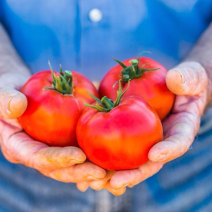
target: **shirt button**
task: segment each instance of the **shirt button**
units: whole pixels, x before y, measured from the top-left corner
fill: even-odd
[[[91,21],[95,22],[99,22],[102,18],[102,13],[99,9],[95,8],[93,9],[89,12],[89,17]]]

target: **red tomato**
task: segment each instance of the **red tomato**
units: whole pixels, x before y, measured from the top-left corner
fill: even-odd
[[[155,61],[149,58],[142,57],[137,60],[137,58],[128,59],[122,62],[124,66],[118,65],[114,67],[110,70],[108,72],[102,80],[100,84],[99,91],[100,97],[106,96],[109,98],[114,100],[116,97],[116,93],[118,89],[118,84],[114,85],[114,89],[111,89],[116,82],[120,79],[126,81],[122,83],[123,89],[125,89],[128,79],[131,79],[130,87],[126,93],[124,97],[133,95],[141,97],[145,100],[155,109],[159,116],[161,120],[165,118],[172,108],[175,96],[167,87],[166,84],[165,79],[167,71],[162,65]],[[134,61],[134,66],[131,61],[132,60]]]
[[[20,123],[23,128],[31,137],[35,139],[43,142],[51,146],[77,146],[76,133],[76,128],[77,122],[84,108],[84,102],[90,103],[94,102],[91,96],[87,93],[88,91],[94,95],[98,97],[98,93],[96,89],[92,83],[86,78],[82,75],[76,72],[72,71],[72,78],[67,78],[70,73],[63,76],[68,79],[67,81],[71,86],[66,88],[64,84],[60,87],[64,93],[62,93],[54,89],[53,88],[53,80],[50,69],[45,71],[42,71],[32,76],[21,89],[21,92],[26,95],[28,102],[28,106],[25,112],[19,119]],[[53,72],[57,81],[57,87],[65,81],[60,78],[60,73]],[[67,88],[71,89],[69,93],[70,94],[66,94]]]
[[[136,168],[148,161],[148,152],[152,146],[163,139],[163,131],[161,122],[155,110],[145,101],[138,97],[134,96],[124,98],[121,100],[119,105],[113,108],[108,112],[101,112],[94,108],[86,108],[79,119],[77,127],[77,138],[79,146],[85,153],[88,159],[95,164],[107,170],[124,170]]]

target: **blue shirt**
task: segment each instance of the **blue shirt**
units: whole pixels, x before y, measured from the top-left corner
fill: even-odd
[[[59,69],[59,64],[63,65],[64,69],[77,70],[93,80],[100,80],[108,69],[115,65],[112,57],[122,60],[127,58],[136,56],[145,49],[152,52],[150,56],[169,68],[178,63],[188,52],[212,20],[212,0],[116,0],[70,0],[29,0],[0,0],[0,19],[8,33],[16,50],[34,73],[44,69],[48,69],[47,61],[50,60],[54,69]],[[69,211],[74,212],[93,211],[150,212],[156,211],[165,212],[179,212],[212,211],[211,197],[212,193],[212,148],[211,141],[212,137],[210,120],[212,116],[212,112],[209,111],[210,115],[206,114],[202,121],[201,132],[197,137],[191,149],[183,156],[169,163],[157,174],[126,192],[122,197],[115,197],[104,191],[96,192],[90,189],[84,193],[78,192],[74,184],[60,183],[45,177],[33,170],[24,166],[8,163],[0,153],[0,211],[7,212],[15,211],[19,212],[30,211],[60,211],[64,212]],[[94,7],[98,9],[103,18],[92,16],[91,12]]]
[[[116,65],[112,58],[113,57],[121,60],[136,56],[143,51],[152,51],[151,57],[157,60],[169,68],[175,65],[186,55],[203,31],[208,25],[212,18],[212,0],[134,0],[130,1],[124,0],[118,0],[114,1],[110,0],[80,0],[44,0],[6,0],[1,0],[1,15],[2,21],[10,36],[15,47],[20,55],[34,73],[49,68],[47,62],[49,59],[55,70],[59,70],[59,63],[66,69],[79,71],[84,74],[89,78],[93,80],[100,80],[110,67]],[[92,21],[89,17],[89,12],[94,8],[100,9],[103,18],[97,22]]]

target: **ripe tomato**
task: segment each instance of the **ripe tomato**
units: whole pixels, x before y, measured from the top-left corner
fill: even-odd
[[[111,88],[116,82],[121,79],[123,88],[124,89],[127,85],[128,80],[131,80],[131,85],[124,97],[134,95],[141,97],[145,100],[155,109],[159,116],[162,121],[165,118],[172,108],[175,96],[167,87],[166,84],[165,79],[167,71],[162,65],[152,59],[143,57],[141,58],[136,58],[128,59],[122,62],[115,60],[120,64],[110,69],[100,83],[99,91],[100,97],[106,96],[111,99],[116,99],[116,93],[118,89],[117,83],[112,90]]]
[[[148,161],[148,152],[152,146],[163,139],[163,131],[161,122],[156,112],[147,102],[136,96],[132,96],[121,99],[119,103],[117,104],[103,96],[101,100],[102,107],[98,104],[97,104],[85,109],[80,118],[77,125],[77,138],[79,146],[85,153],[88,159],[95,164],[107,170],[124,170],[136,168]]]
[[[26,132],[33,138],[43,142],[51,146],[77,146],[76,133],[76,128],[77,122],[84,108],[84,102],[90,103],[95,102],[87,92],[89,92],[98,97],[98,93],[92,82],[82,75],[74,71],[70,72],[66,71],[64,75],[61,70],[60,74],[55,72],[51,73],[50,69],[45,71],[42,71],[32,76],[21,89],[21,92],[26,95],[28,102],[28,106],[24,114],[19,119],[21,125]]]

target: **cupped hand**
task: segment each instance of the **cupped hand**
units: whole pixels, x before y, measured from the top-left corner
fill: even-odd
[[[82,150],[76,147],[50,147],[43,143],[34,140],[24,132],[17,119],[25,110],[27,106],[27,100],[25,96],[18,91],[26,80],[26,78],[10,74],[5,74],[0,77],[0,143],[2,152],[6,159],[13,163],[17,163],[22,164],[37,170],[46,176],[62,182],[71,182],[75,183],[80,182],[87,182],[104,178],[106,172],[101,168],[89,162],[85,162],[86,157]]]
[[[101,188],[105,188],[115,195],[120,195],[124,193],[127,186],[132,187],[150,177],[159,171],[165,163],[181,156],[188,150],[194,140],[199,128],[201,116],[207,103],[208,79],[206,72],[200,64],[196,62],[185,62],[167,72],[166,81],[167,85],[170,90],[177,95],[175,101],[173,108],[170,114],[163,122],[164,140],[158,143],[151,148],[148,155],[149,161],[138,168],[133,170],[120,171],[113,173],[109,171],[104,179],[82,184],[78,188],[82,190],[86,189],[88,185],[95,190],[100,190]]]

